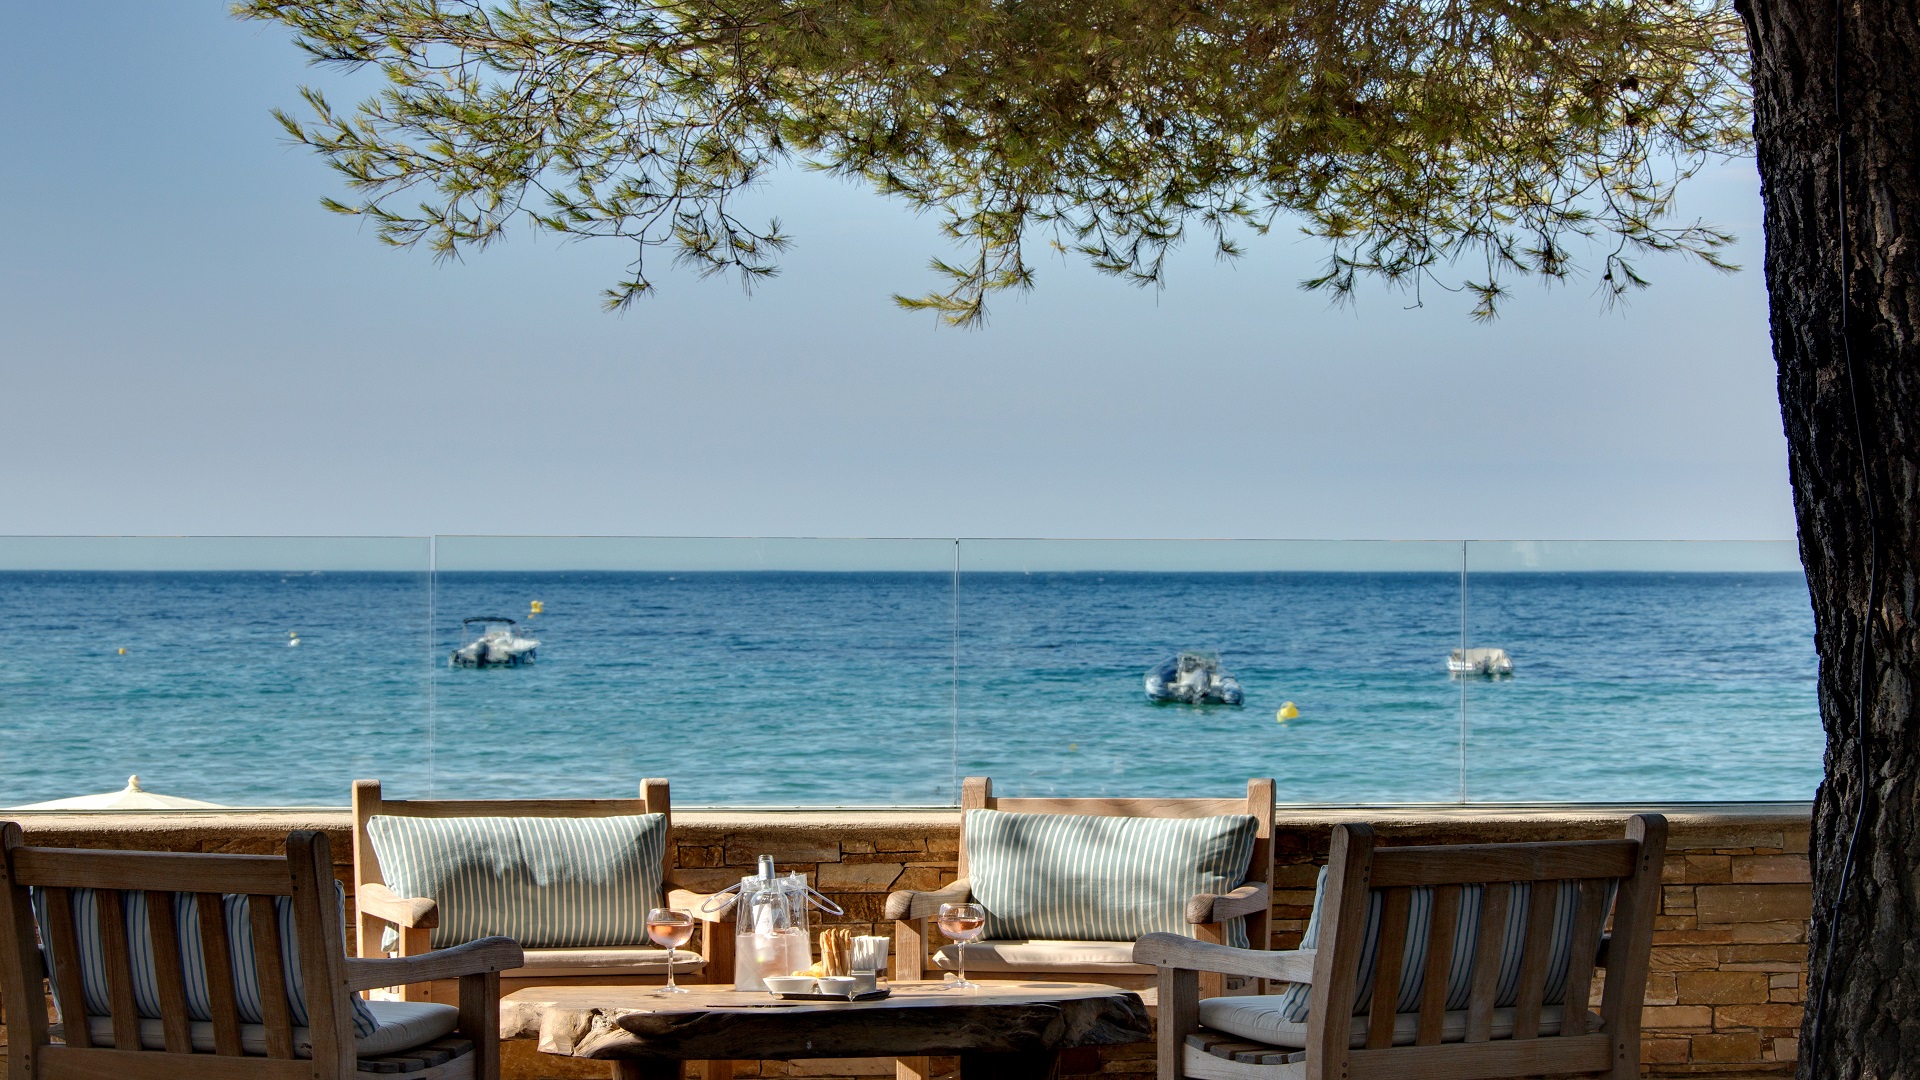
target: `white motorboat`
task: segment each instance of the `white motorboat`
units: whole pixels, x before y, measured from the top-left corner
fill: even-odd
[[[1447,663],[1449,673],[1456,676],[1477,675],[1490,677],[1511,675],[1513,671],[1513,661],[1503,648],[1468,648],[1452,650]]]
[[[1151,701],[1197,704],[1212,704],[1241,705],[1245,697],[1238,680],[1223,670],[1214,654],[1195,651],[1183,651],[1147,673],[1144,680],[1146,693]]]
[[[539,640],[519,636],[515,631],[516,621],[507,617],[487,616],[462,619],[463,644],[451,652],[449,666],[476,668],[520,666],[535,660]]]

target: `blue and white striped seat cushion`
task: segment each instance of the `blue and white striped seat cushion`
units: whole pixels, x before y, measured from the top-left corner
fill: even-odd
[[[355,1051],[364,1058],[397,1053],[439,1039],[455,1031],[458,1026],[458,1010],[450,1005],[426,1002],[370,1001],[364,1003],[377,1022],[378,1028],[367,1036],[356,1032]],[[238,1032],[243,1053],[264,1057],[268,1053],[266,1028],[258,1024],[241,1024]],[[194,1020],[189,1026],[189,1039],[196,1052],[212,1054],[217,1049],[213,1024]],[[165,1050],[164,1024],[160,1019],[143,1018],[138,1025],[142,1047],[151,1050]],[[117,1047],[110,1016],[93,1016],[89,1018],[89,1033],[95,1047]],[[294,1054],[300,1058],[312,1058],[312,1038],[310,1028],[296,1025],[292,1031]]]
[[[591,818],[472,817],[450,818],[371,816],[367,826],[386,885],[400,897],[435,899],[439,909],[439,927],[431,931],[430,944],[437,949],[492,935],[510,936],[529,949],[643,944],[648,940],[644,917],[660,903],[667,824],[664,814]]]
[[[974,809],[965,815],[964,829],[972,896],[987,910],[986,939],[1130,941],[1153,931],[1195,936],[1195,927],[1185,920],[1185,905],[1196,893],[1226,894],[1244,882],[1256,838],[1257,820],[1247,815],[1170,819],[1018,813]],[[1247,948],[1243,919],[1233,919],[1224,927],[1227,943]]]
[[[96,889],[72,889],[70,895],[84,998],[88,1014],[101,1017],[111,1013],[110,992]],[[261,990],[256,970],[249,897],[230,893],[221,898],[229,942],[231,975],[242,1024],[264,1023]],[[155,952],[150,933],[147,894],[141,890],[120,893],[133,977],[133,995],[138,1014],[145,1019],[162,1017]],[[194,1021],[212,1021],[211,997],[195,894],[173,893],[173,917],[179,944],[189,1016]],[[303,1027],[310,1023],[291,898],[275,897],[275,902],[285,994],[294,1026]],[[370,1037],[380,1025],[364,1000],[353,996],[355,1036]],[[41,927],[47,926],[47,892],[37,889],[32,891],[35,916]],[[344,923],[344,894],[336,881],[336,894]]]
[[[1417,1012],[1422,997],[1434,890],[1425,886],[1409,890],[1408,922],[1395,1012]],[[1463,885],[1456,922],[1445,1009],[1462,1010],[1468,1007],[1474,973],[1483,885]],[[1525,942],[1532,885],[1522,882],[1510,896],[1502,933],[1495,1006],[1501,1008],[1515,1005]],[[1564,999],[1578,895],[1577,881],[1550,882],[1557,890],[1549,942],[1544,1004],[1557,1005]],[[1371,1006],[1384,901],[1381,890],[1371,890],[1369,895],[1353,1012],[1366,1013]],[[1280,1013],[1288,1022],[1303,1022],[1308,1018],[1310,985],[1292,983],[1280,996]],[[1309,923],[1299,947],[1317,950],[1327,871],[1322,867]],[[1610,881],[1603,911],[1610,909],[1618,886]]]
[[[1280,998],[1273,996],[1209,997],[1198,1002],[1198,1020],[1208,1030],[1278,1047],[1305,1048],[1308,1035],[1308,1024],[1285,1019]],[[1442,1014],[1441,1043],[1465,1041],[1470,1015],[1463,1009]],[[1391,1045],[1404,1046],[1416,1043],[1419,1015],[1416,1011],[1396,1014]],[[1507,1039],[1514,1035],[1516,1009],[1510,1008],[1493,1009],[1490,1038]],[[1562,1006],[1544,1006],[1535,1037],[1558,1035],[1561,1027]],[[1367,1016],[1354,1016],[1350,1028],[1350,1048],[1359,1049],[1366,1045],[1369,1024]]]

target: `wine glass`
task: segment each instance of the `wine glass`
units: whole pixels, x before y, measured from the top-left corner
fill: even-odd
[[[686,993],[687,989],[678,987],[675,981],[674,966],[675,950],[688,943],[693,933],[695,921],[691,911],[662,907],[650,909],[646,919],[648,934],[653,943],[668,949],[667,965],[668,984],[656,992],[663,994]]]
[[[979,984],[967,981],[965,971],[965,945],[975,939],[984,931],[986,912],[983,906],[973,903],[945,903],[938,908],[937,923],[943,933],[958,943],[958,979],[947,984],[947,989],[970,990],[977,989]]]

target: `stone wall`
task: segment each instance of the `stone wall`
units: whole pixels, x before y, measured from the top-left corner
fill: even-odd
[[[1647,989],[1643,1054],[1646,1072],[1656,1077],[1785,1075],[1792,1072],[1805,981],[1806,923],[1811,906],[1807,856],[1809,810],[1803,803],[1652,808],[1669,815],[1670,835],[1663,900]],[[937,887],[956,876],[957,811],[874,810],[870,811],[679,811],[673,817],[683,885],[704,889],[726,886],[752,870],[758,854],[772,854],[782,870],[799,869],[847,912],[823,923],[885,933],[882,906],[890,889]],[[1295,946],[1310,912],[1316,867],[1325,860],[1330,826],[1341,821],[1369,821],[1387,845],[1605,838],[1617,835],[1631,807],[1445,807],[1410,809],[1282,809],[1276,833],[1274,948]],[[32,843],[57,846],[266,853],[275,851],[288,829],[317,828],[330,834],[338,876],[349,879],[350,824],[344,811],[277,811],[244,813],[19,815]],[[1074,1076],[1149,1077],[1153,1070],[1151,1046],[1146,1045],[1068,1056],[1065,1072]],[[506,1073],[514,1079],[604,1077],[605,1067],[538,1055],[528,1044],[509,1044]],[[884,1062],[816,1061],[742,1066],[741,1075],[837,1077],[889,1074]]]

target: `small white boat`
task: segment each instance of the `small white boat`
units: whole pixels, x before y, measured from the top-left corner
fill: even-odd
[[[478,668],[519,666],[534,661],[539,640],[521,637],[514,632],[515,620],[504,617],[469,617],[462,620],[463,644],[451,652],[449,666]]]
[[[1513,671],[1513,661],[1503,648],[1468,648],[1452,650],[1447,663],[1449,673],[1456,676],[1477,675],[1490,677],[1511,675]]]
[[[1243,690],[1237,680],[1222,669],[1215,654],[1195,651],[1184,651],[1145,674],[1145,693],[1153,702],[1176,702],[1192,704],[1223,704],[1237,706],[1244,702]]]

